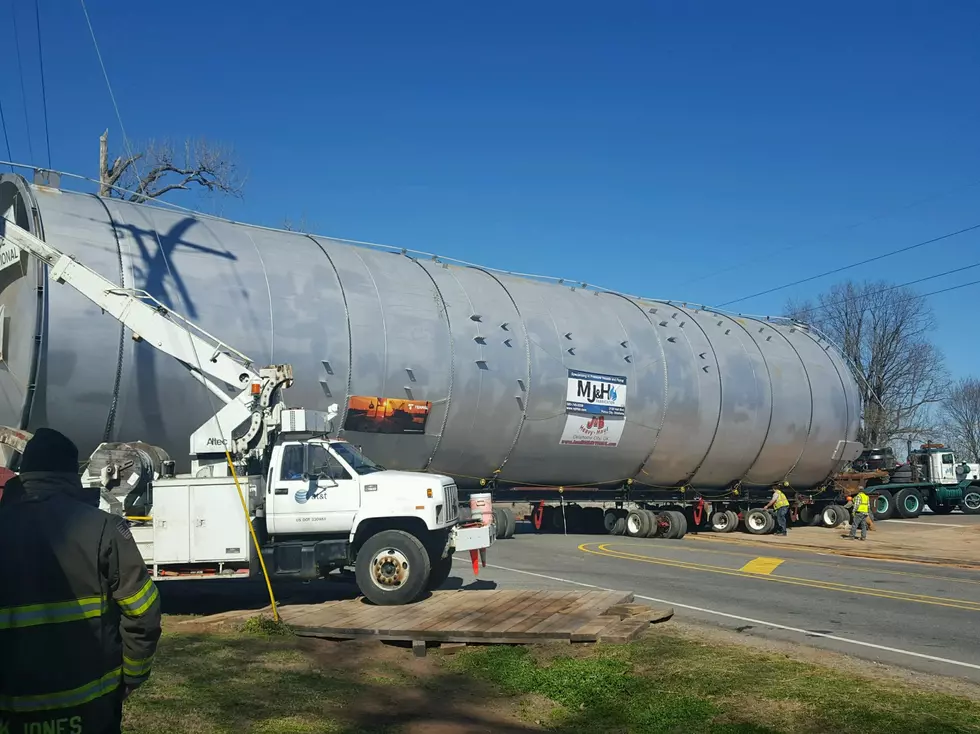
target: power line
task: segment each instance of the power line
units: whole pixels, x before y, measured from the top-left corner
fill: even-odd
[[[877,295],[949,275],[980,267],[980,262],[957,268],[933,275],[875,290],[865,293],[801,310],[798,314],[807,314],[845,304],[870,295]],[[912,300],[925,296],[917,294],[907,300]],[[905,298],[898,301],[904,303]],[[974,283],[966,283],[970,285]],[[955,286],[958,288],[963,286]]]
[[[11,151],[8,133],[2,106],[2,102],[0,102],[0,127],[2,127],[4,139],[6,146],[8,158],[11,158]],[[11,172],[15,172],[13,167],[11,164],[10,168]]]
[[[41,30],[39,10],[39,1],[35,0],[35,9],[37,33],[37,41],[40,69],[40,76],[44,117],[44,125],[47,150],[47,158],[48,168],[51,168],[51,152],[46,94],[41,35]]]
[[[889,208],[867,219],[850,224],[839,229],[829,229],[817,237],[825,237],[840,232],[848,231],[879,220],[884,218],[891,213],[913,208],[929,202],[936,201],[959,191],[969,189],[980,185],[980,180],[978,180],[903,205]],[[767,259],[784,252],[798,249],[808,244],[805,242],[787,246],[752,259],[743,259],[732,266],[708,273],[697,278],[686,282],[687,286],[712,277],[739,269],[747,265]]]
[[[87,8],[84,0],[80,1],[97,55],[120,128],[123,138],[123,142],[133,166],[138,180],[142,189],[142,182],[137,162],[133,154],[125,129],[120,112],[108,75],[107,71]]]
[[[925,246],[975,230],[980,229],[980,223],[966,228],[895,250],[845,266],[837,268],[806,278],[726,302],[718,305],[718,308],[789,288],[824,277],[835,274]]]
[[[28,112],[28,107],[22,61],[22,54],[19,42],[19,33],[17,29],[16,12],[16,0],[11,0],[11,5],[12,27],[15,43],[17,62],[17,69],[19,77],[22,102],[29,153],[31,162],[35,162]]]

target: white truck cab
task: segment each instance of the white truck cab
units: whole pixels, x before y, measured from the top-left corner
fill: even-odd
[[[388,470],[367,457],[354,444],[341,440],[287,440],[273,446],[266,486],[265,523],[269,535],[298,533],[348,534],[352,542],[362,520],[389,517],[418,518],[431,532],[455,525],[459,515],[457,490],[454,480],[443,475]]]

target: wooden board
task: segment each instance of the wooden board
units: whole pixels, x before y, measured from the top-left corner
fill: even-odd
[[[590,642],[601,640],[604,634],[613,639],[623,639],[625,631],[622,621],[632,622],[631,631],[638,625],[634,614],[623,614],[626,604],[631,612],[642,611],[633,602],[633,594],[626,592],[580,591],[497,590],[493,591],[459,590],[433,592],[430,597],[414,604],[402,606],[375,606],[362,598],[312,605],[288,605],[280,608],[280,616],[298,635],[338,639],[369,637],[385,640],[420,642],[522,643],[547,640]]]

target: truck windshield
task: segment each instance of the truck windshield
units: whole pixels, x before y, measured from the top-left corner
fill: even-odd
[[[331,448],[342,458],[346,461],[357,474],[362,475],[383,471],[384,467],[368,458],[358,451],[351,444],[338,442],[336,443],[331,443]]]

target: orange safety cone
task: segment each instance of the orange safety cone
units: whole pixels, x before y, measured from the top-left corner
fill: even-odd
[[[477,550],[474,549],[470,551],[471,560],[474,574],[474,576],[478,575],[479,569],[479,555]]]

